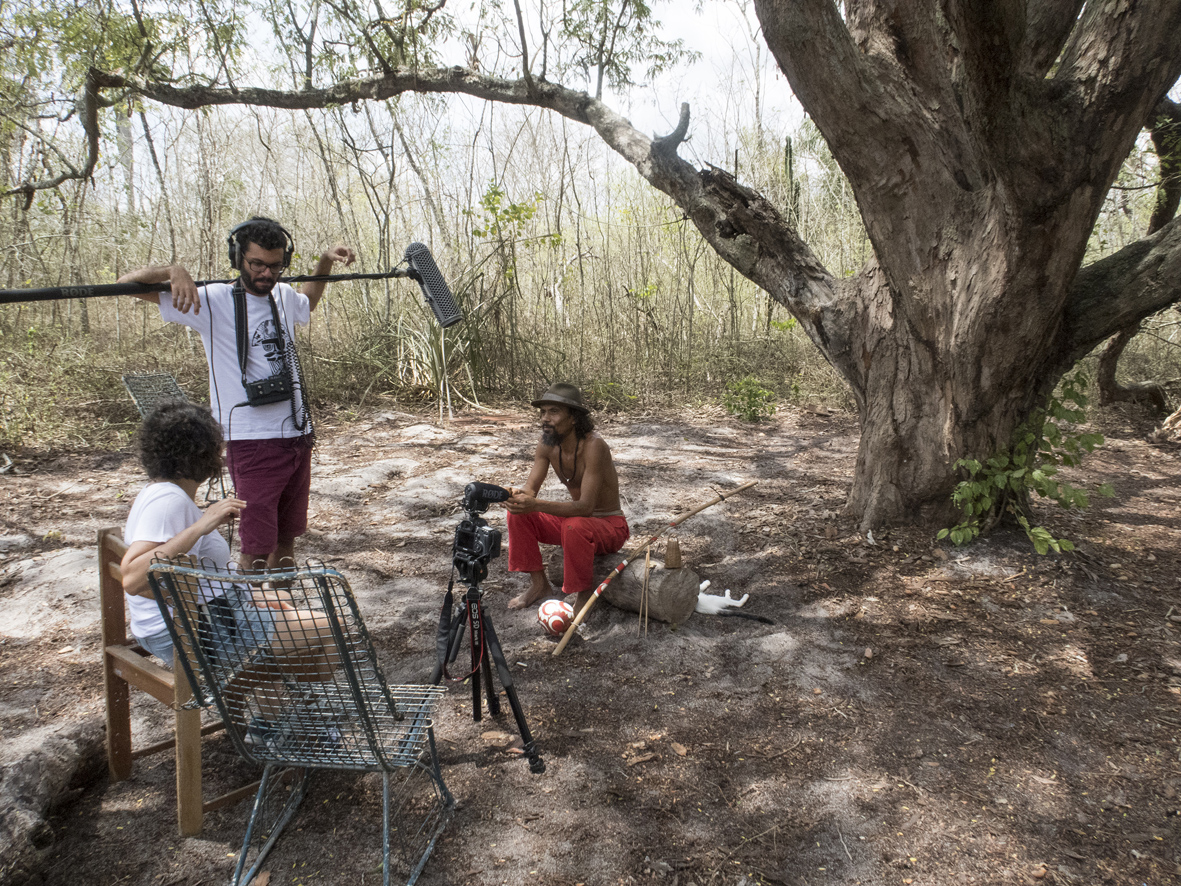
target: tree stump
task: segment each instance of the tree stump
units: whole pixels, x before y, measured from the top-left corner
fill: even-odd
[[[651,619],[676,625],[685,621],[695,610],[701,580],[690,568],[667,569],[662,561],[653,558],[651,574],[649,578],[647,615]],[[645,560],[641,554],[633,561],[607,586],[602,595],[605,601],[624,610],[639,613],[644,579]],[[623,558],[623,552],[596,556],[593,572],[595,582],[591,590],[604,580]],[[555,588],[560,588],[563,580],[563,566],[560,548],[553,548],[547,559],[547,575]]]
[[[700,577],[687,567],[668,569],[662,561],[653,559],[648,580],[646,613],[648,618],[676,625],[682,623],[694,612],[699,593]],[[624,610],[640,613],[644,583],[645,563],[642,557],[637,557],[604,591],[602,596],[610,603]]]
[[[554,546],[545,552],[546,570],[547,576],[554,588],[560,591],[564,580],[564,568],[562,550],[559,546]],[[597,555],[594,559],[593,570],[594,584],[588,590],[592,590],[608,576],[624,557],[623,551],[614,553]]]

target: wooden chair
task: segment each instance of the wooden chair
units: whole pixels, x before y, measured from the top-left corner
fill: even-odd
[[[101,604],[101,626],[106,704],[106,739],[109,770],[113,782],[130,778],[133,760],[175,747],[178,828],[182,837],[201,833],[204,813],[238,802],[252,795],[260,782],[255,782],[208,801],[203,801],[201,767],[201,737],[225,728],[221,722],[200,726],[200,709],[188,705],[193,696],[187,679],[176,680],[177,668],[170,670],[158,664],[127,633],[123,586],[120,565],[127,548],[117,528],[107,528],[98,532],[98,550]],[[135,686],[175,711],[174,738],[133,751],[130,718],[131,687]]]
[[[433,732],[433,719],[443,691],[439,686],[388,686],[350,586],[340,573],[323,565],[246,573],[209,569],[161,559],[151,566],[148,578],[158,598],[174,609],[171,629],[179,665],[191,681],[197,703],[217,709],[239,754],[265,767],[232,882],[236,886],[248,885],[301,803],[313,772],[328,769],[381,773],[383,779],[382,830],[383,883],[389,886],[394,865],[408,885],[416,882],[451,815],[455,803],[442,778]],[[255,606],[263,598],[276,608]]]

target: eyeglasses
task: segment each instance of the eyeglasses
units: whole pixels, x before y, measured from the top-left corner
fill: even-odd
[[[264,269],[268,270],[277,275],[285,269],[286,265],[284,262],[267,263],[256,260],[247,260],[246,264],[252,273],[261,273]]]

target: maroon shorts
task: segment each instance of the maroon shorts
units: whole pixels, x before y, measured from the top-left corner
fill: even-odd
[[[264,557],[276,550],[280,539],[292,540],[306,532],[310,484],[311,448],[303,438],[227,441],[226,459],[237,497],[247,502],[240,516],[239,536],[242,554],[252,557]]]

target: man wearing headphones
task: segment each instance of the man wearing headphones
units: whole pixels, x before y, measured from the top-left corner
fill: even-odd
[[[190,327],[201,335],[209,367],[211,409],[225,432],[227,461],[237,497],[247,503],[240,516],[240,562],[244,568],[275,567],[294,564],[295,539],[306,531],[313,432],[294,340],[295,327],[307,325],[325,290],[326,282],[305,283],[299,292],[279,280],[295,252],[291,235],[275,221],[257,215],[231,229],[227,241],[230,265],[241,275],[234,283],[212,283],[198,289],[188,271],[180,265],[151,266],[122,276],[119,282],[170,283],[171,291],[137,296],[159,305],[162,319]],[[328,275],[335,263],[353,264],[354,250],[339,244],[321,254],[312,275]]]

